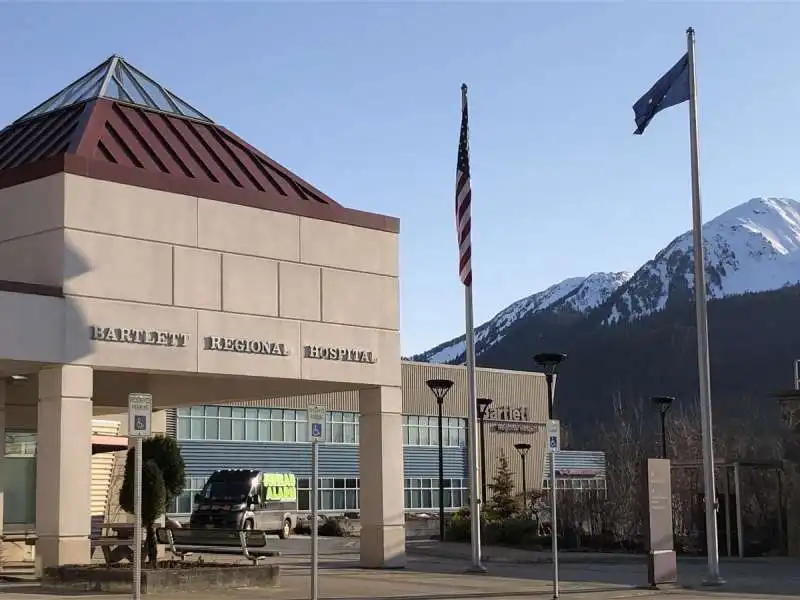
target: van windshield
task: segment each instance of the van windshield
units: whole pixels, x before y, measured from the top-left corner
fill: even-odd
[[[249,481],[208,481],[200,493],[203,499],[210,501],[239,502],[245,502],[251,489],[251,485]]]

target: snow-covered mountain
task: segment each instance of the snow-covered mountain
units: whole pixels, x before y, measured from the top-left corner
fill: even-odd
[[[594,273],[588,276],[569,278],[544,290],[515,302],[497,314],[492,319],[476,328],[475,336],[476,356],[503,339],[505,332],[512,324],[529,315],[540,312],[568,310],[586,314],[606,302],[616,290],[630,278],[632,274],[625,272],[614,273]],[[415,357],[416,360],[438,363],[444,363],[458,359],[465,353],[465,340],[463,335]]]
[[[511,325],[531,315],[545,311],[571,310],[588,315],[593,312],[606,326],[622,320],[638,319],[663,309],[671,302],[691,302],[693,286],[693,257],[691,232],[686,232],[675,239],[632,275],[626,272],[592,274],[587,277],[570,278],[512,304],[476,329],[476,352],[478,356],[502,340]],[[721,214],[703,226],[708,296],[714,298],[773,290],[800,283],[800,202],[786,198],[765,197],[752,199]],[[464,352],[464,338],[463,334],[414,358],[430,362],[462,361]]]
[[[790,198],[752,198],[704,224],[703,229],[708,297],[717,298],[746,293],[762,292],[800,283],[800,203]],[[692,234],[690,230],[678,237],[638,270],[603,309],[608,311],[605,317],[605,323],[614,323],[622,319],[636,319],[661,310],[670,302],[691,301],[694,282]]]

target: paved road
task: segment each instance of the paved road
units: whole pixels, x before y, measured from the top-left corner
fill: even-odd
[[[489,563],[488,575],[468,575],[464,573],[468,562],[461,557],[418,555],[411,544],[407,569],[400,571],[379,571],[358,569],[358,540],[321,539],[321,598],[328,600],[390,600],[402,598],[414,600],[468,600],[486,598],[497,600],[551,597],[551,565],[538,562],[501,562],[503,549],[493,549],[497,561]],[[563,598],[571,600],[607,600],[628,598],[647,599],[667,596],[672,600],[690,600],[777,599],[800,598],[800,562],[782,559],[723,561],[722,570],[729,583],[720,588],[703,588],[701,584],[705,569],[705,561],[689,560],[680,562],[680,585],[670,589],[654,591],[640,588],[646,578],[644,562],[627,559],[612,563],[564,563],[561,567],[561,592]],[[224,594],[231,600],[253,600],[265,598],[280,600],[301,600],[308,597],[308,538],[297,537],[279,544],[283,555],[275,560],[283,565],[280,587],[268,590],[229,590]],[[0,584],[0,600],[53,600],[54,596],[45,594],[36,586],[29,584]],[[191,600],[218,600],[219,594],[191,594]],[[63,600],[85,600],[85,596],[58,595]],[[110,600],[127,600],[128,596],[102,596]],[[166,600],[168,598],[150,595],[150,600]],[[452,548],[442,547],[442,553],[453,552]],[[190,598],[181,594],[170,598]]]

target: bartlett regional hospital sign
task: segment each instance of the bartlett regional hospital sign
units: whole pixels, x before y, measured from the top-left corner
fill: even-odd
[[[92,325],[90,329],[90,338],[94,341],[157,346],[186,347],[188,335],[181,333],[150,329],[104,327]],[[268,340],[260,340],[214,336],[206,336],[203,340],[203,350],[272,356],[290,356],[290,351],[285,343]],[[307,345],[303,347],[303,358],[372,364],[377,362],[377,358],[372,351],[348,347]]]

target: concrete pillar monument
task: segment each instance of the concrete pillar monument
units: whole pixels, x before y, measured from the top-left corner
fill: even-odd
[[[93,371],[91,367],[65,365],[43,369],[38,376],[39,387],[36,468],[36,491],[37,568],[41,569],[64,564],[90,564],[91,458]]]
[[[380,387],[362,390],[359,395],[360,421],[359,427],[360,443],[360,518],[361,522],[360,545],[361,566],[369,568],[401,568],[406,566],[404,495],[402,416],[402,391],[400,387]]]
[[[780,403],[784,423],[787,427],[784,439],[784,454],[783,465],[786,483],[785,488],[785,497],[788,556],[800,557],[800,389],[779,393],[777,396]]]

